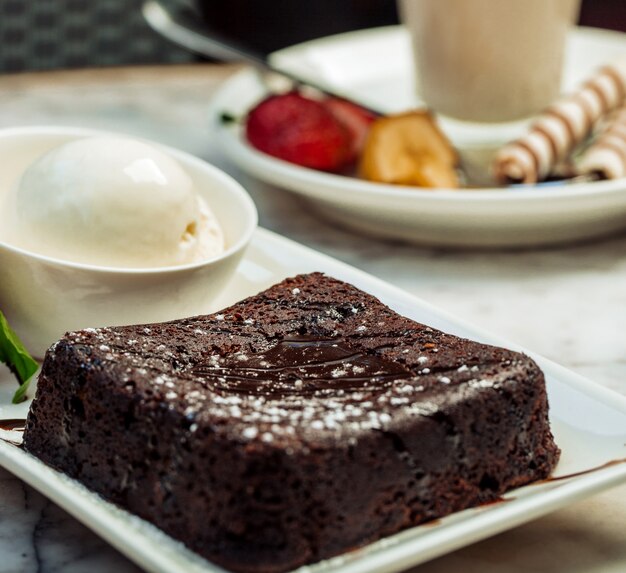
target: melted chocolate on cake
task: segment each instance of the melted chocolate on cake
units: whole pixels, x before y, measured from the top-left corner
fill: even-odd
[[[322,339],[313,336],[293,335],[282,339],[266,352],[251,354],[236,353],[219,359],[216,366],[210,363],[193,367],[192,372],[205,378],[214,388],[230,392],[277,397],[289,395],[310,395],[321,390],[357,390],[380,385],[390,381],[411,378],[414,374],[402,365],[375,354],[367,354],[352,348],[346,340],[341,338]]]

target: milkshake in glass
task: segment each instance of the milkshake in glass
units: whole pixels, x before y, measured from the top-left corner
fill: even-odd
[[[472,122],[508,122],[525,118],[539,112],[556,99],[559,94],[564,49],[567,32],[578,16],[579,0],[400,0],[399,7],[403,19],[411,34],[418,77],[418,95],[430,107],[439,113],[455,119]]]

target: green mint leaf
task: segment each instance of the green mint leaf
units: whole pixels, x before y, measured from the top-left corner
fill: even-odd
[[[27,399],[26,393],[30,385],[32,377],[22,384],[21,384],[14,394],[12,400],[12,404],[18,404]]]
[[[30,355],[21,342],[16,334],[10,327],[4,315],[0,312],[0,362],[5,363],[17,378],[20,385],[13,398],[13,403],[20,403],[24,398],[32,377],[38,368],[38,364]]]
[[[238,119],[234,114],[227,112],[222,112],[219,117],[220,120],[222,124],[230,124],[235,123],[239,120]]]

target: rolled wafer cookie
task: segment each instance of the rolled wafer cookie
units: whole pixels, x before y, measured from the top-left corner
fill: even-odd
[[[578,174],[597,174],[606,179],[614,179],[626,177],[626,100],[622,107],[609,117],[601,128],[594,141],[581,155],[575,167]]]
[[[599,119],[619,107],[626,96],[626,58],[601,68],[572,94],[561,99],[544,111],[531,125],[528,133],[516,140],[507,144],[496,153],[493,166],[494,176],[499,183],[535,183],[544,179],[550,174],[554,166],[562,161],[589,135]]]

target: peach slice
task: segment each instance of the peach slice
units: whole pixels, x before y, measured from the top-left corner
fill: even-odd
[[[368,180],[385,183],[436,188],[459,188],[459,181],[455,168],[458,162],[458,155],[446,137],[437,126],[431,114],[426,111],[414,111],[379,118],[371,125],[359,166],[359,175]]]

